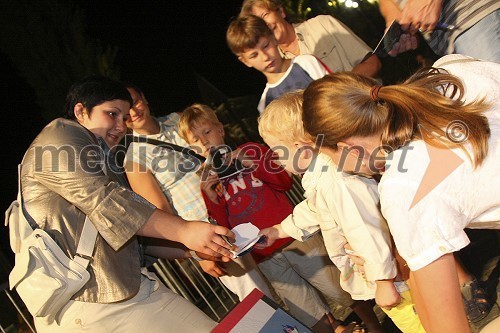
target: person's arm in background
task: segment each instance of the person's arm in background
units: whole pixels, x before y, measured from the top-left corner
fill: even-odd
[[[442,8],[442,0],[408,0],[404,8],[402,9],[399,23],[402,25],[403,30],[408,31],[411,33],[415,33],[420,29],[421,32],[432,31],[435,27],[439,20]]]
[[[347,26],[333,17],[328,15],[323,15],[320,24],[328,33],[330,37],[336,42],[340,52],[344,52],[344,54],[353,67],[352,70],[359,74],[376,78],[381,68],[381,63],[377,56],[367,56],[367,54],[371,54],[372,49]],[[330,70],[334,70],[334,67],[330,66]]]
[[[442,8],[442,0],[409,0],[403,9],[400,9],[397,3],[392,0],[380,0],[379,4],[380,12],[384,16],[386,23],[386,30],[394,20],[398,21],[403,29],[406,33],[401,34],[399,42],[395,44],[393,49],[388,54],[395,57],[397,54],[416,49],[418,45],[418,39],[416,35],[419,30],[422,32],[431,31],[435,28],[440,16]]]
[[[158,208],[169,213],[173,213],[172,209],[168,201],[155,178],[151,172],[146,166],[138,164],[139,163],[128,161],[125,167],[127,179],[133,191],[140,195]]]
[[[379,9],[386,22],[386,28],[388,28],[394,20],[398,21],[399,23],[401,15],[401,11],[398,5],[392,0],[379,0]]]
[[[351,46],[346,55],[350,58],[353,63],[358,63],[353,67],[352,71],[358,74],[370,77],[377,77],[381,69],[382,65],[380,60],[377,56],[367,52],[365,50],[371,51],[364,41],[363,41],[346,26],[339,21],[337,21],[337,29],[343,28],[346,32],[337,34],[338,38],[346,39],[342,42]],[[334,24],[334,20],[333,17],[330,21],[333,26]],[[361,52],[365,52],[361,56]],[[338,31],[342,32],[342,30]]]
[[[352,69],[352,72],[370,77],[376,77],[380,71],[382,66],[382,64],[380,60],[377,55],[373,54],[372,54],[366,58]]]
[[[397,3],[394,2],[394,0],[379,0],[379,8],[382,15],[385,19],[386,23],[386,30],[388,29],[394,20],[400,23],[402,13]],[[418,40],[415,34],[416,32],[411,33],[409,32],[401,34],[399,42],[395,43],[393,49],[387,53],[393,57],[410,50],[415,50],[418,46]]]
[[[144,245],[145,253],[152,256],[157,258],[174,259],[184,259],[193,258],[191,251],[187,247],[180,243],[167,240],[155,239],[151,239],[152,241]],[[196,255],[200,258],[208,260],[213,260],[217,261],[221,259],[218,258],[204,254],[205,253],[196,252]]]

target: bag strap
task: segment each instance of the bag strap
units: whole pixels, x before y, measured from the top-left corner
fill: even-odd
[[[78,263],[86,269],[91,260],[97,237],[98,231],[90,220],[87,215],[84,224],[75,255],[73,259]]]
[[[93,252],[98,233],[97,230],[88,217],[87,215],[86,217],[75,255],[73,260],[82,266],[86,269],[88,266],[92,257]],[[36,222],[28,212],[25,207],[22,193],[21,176],[21,170],[22,164],[18,164],[18,188],[20,200],[19,204],[20,204],[24,216],[33,230],[39,229],[39,225]]]
[[[183,147],[175,144],[154,139],[138,136],[132,135],[132,142],[141,143],[146,143],[158,146],[165,149],[173,150],[197,159],[202,162],[203,162],[207,159],[200,155],[191,149],[187,147]],[[130,142],[128,138],[131,135],[127,135],[126,142]],[[128,145],[127,146],[128,149]]]

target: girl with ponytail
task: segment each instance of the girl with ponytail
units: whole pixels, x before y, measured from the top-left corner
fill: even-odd
[[[419,316],[428,332],[470,332],[464,309],[453,254],[470,243],[463,228],[500,229],[500,168],[498,163],[500,156],[500,64],[480,61],[458,55],[449,55],[439,60],[434,66],[442,68],[419,72],[402,84],[381,87],[377,81],[349,72],[335,73],[313,82],[304,92],[303,121],[305,131],[314,137],[323,136],[322,147],[344,152],[346,156],[353,156],[360,161],[353,170],[344,167],[344,171],[368,175],[382,174],[379,189],[382,212],[388,223],[399,253],[406,261],[411,271],[412,289]]]

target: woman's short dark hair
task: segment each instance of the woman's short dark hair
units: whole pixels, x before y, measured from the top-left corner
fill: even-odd
[[[75,119],[74,111],[74,107],[77,103],[81,103],[87,110],[90,113],[94,107],[108,101],[117,100],[121,100],[128,101],[131,106],[132,104],[132,99],[128,91],[124,85],[119,82],[108,77],[97,75],[93,75],[76,82],[72,85],[66,97],[65,110],[66,117],[70,119]]]

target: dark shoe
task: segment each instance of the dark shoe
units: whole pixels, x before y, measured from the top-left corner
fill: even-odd
[[[486,317],[491,310],[492,305],[488,299],[488,296],[482,283],[475,278],[473,280],[465,284],[461,288],[462,296],[467,317],[470,322],[474,323],[480,321]]]

